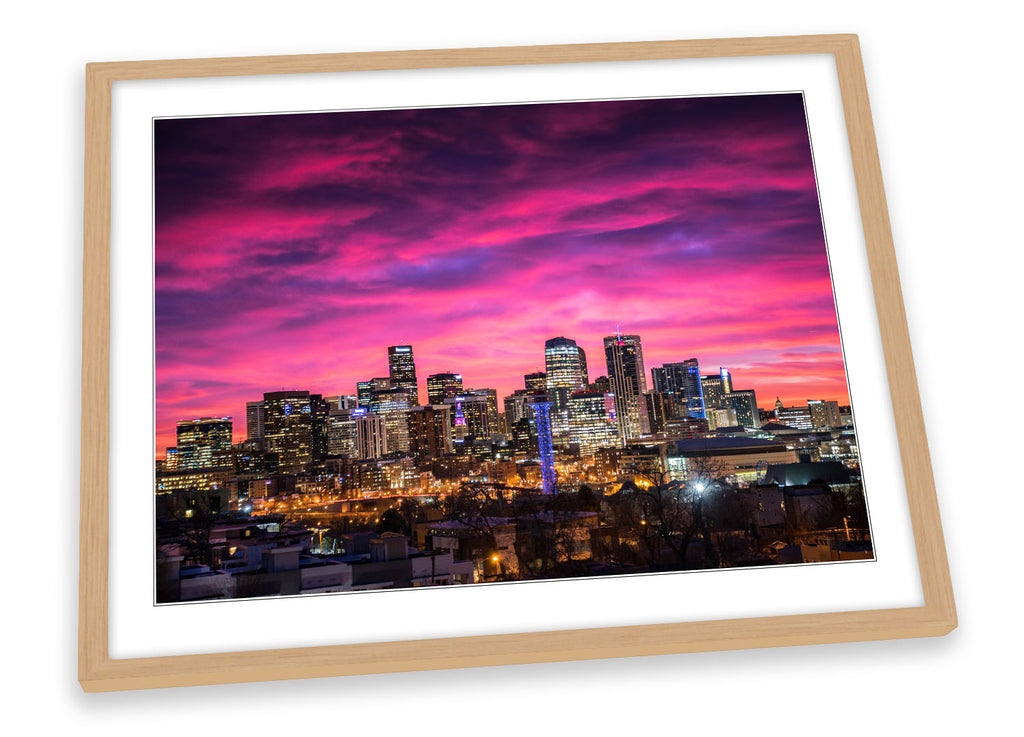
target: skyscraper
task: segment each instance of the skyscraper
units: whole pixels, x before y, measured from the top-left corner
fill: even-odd
[[[437,405],[444,403],[444,400],[460,395],[464,392],[462,375],[453,373],[439,373],[428,376],[427,381],[428,404]]]
[[[604,343],[608,375],[615,395],[617,417],[620,429],[620,441],[624,444],[650,432],[646,402],[643,397],[647,390],[640,335],[618,335],[604,337]]]
[[[443,400],[443,404],[448,405],[452,409],[451,420],[455,437],[460,438],[471,436],[478,438],[484,438],[491,434],[492,430],[490,423],[489,399],[487,395],[465,394]]]
[[[488,427],[490,434],[501,432],[501,423],[499,417],[497,398],[497,390],[489,388],[469,389],[466,394],[472,396],[477,396],[486,398],[488,419]]]
[[[704,399],[705,409],[706,416],[712,409],[724,408],[724,398],[725,392],[723,388],[722,377],[719,373],[701,377],[701,386]]]
[[[724,367],[720,367],[720,376],[722,384],[722,390],[724,394],[732,393],[733,388],[730,371]]]
[[[559,336],[545,342],[546,389],[553,405],[551,413],[552,433],[557,445],[568,441],[568,408],[569,398],[572,393],[586,389],[587,381],[585,370],[585,355],[574,340]]]
[[[360,408],[369,409],[370,403],[374,389],[374,380],[370,380],[357,382],[357,403]]]
[[[613,447],[619,444],[619,433],[614,394],[584,391],[574,393],[570,396],[568,413],[571,442],[579,445],[580,455],[593,455],[600,447]]]
[[[323,461],[329,454],[329,421],[330,403],[319,394],[310,394],[310,416],[312,427],[312,455],[314,461]]]
[[[246,427],[248,440],[257,441],[262,444],[264,437],[265,411],[263,401],[246,402]]]
[[[356,458],[356,413],[365,414],[366,410],[354,407],[335,407],[330,409],[328,423],[328,455],[332,457],[351,458]]]
[[[660,391],[649,391],[644,395],[647,405],[648,416],[651,433],[665,433],[667,421],[671,418],[679,416],[688,417],[685,413],[678,415],[674,412],[673,399],[670,394]]]
[[[403,391],[409,396],[410,406],[415,406],[419,404],[418,397],[418,390],[412,346],[406,345],[388,347],[389,376],[392,388],[396,388]]]
[[[527,418],[532,420],[533,416],[529,401],[534,392],[527,390],[517,390],[511,395],[504,398],[504,408],[506,420],[506,424],[510,431],[522,418]]]
[[[424,466],[436,459],[453,452],[452,429],[450,418],[451,405],[428,405],[412,408],[408,414],[409,430],[409,444],[410,452],[417,466]]]
[[[232,447],[232,423],[230,418],[204,418],[177,423],[176,468],[187,470],[208,468],[230,462],[229,453]]]
[[[356,449],[356,456],[360,459],[376,459],[387,455],[390,451],[387,440],[387,435],[384,418],[361,408],[353,412],[355,423]]]
[[[654,390],[668,394],[672,397],[673,409],[676,416],[684,415],[695,418],[703,418],[705,414],[705,403],[703,395],[701,378],[697,358],[692,358],[682,362],[666,363],[660,368],[653,368],[651,372]]]
[[[264,393],[265,417],[265,438],[266,450],[278,455],[278,466],[281,473],[298,473],[306,471],[313,459],[313,425],[310,391],[281,391]]]
[[[383,418],[386,430],[387,442],[389,452],[407,453],[409,449],[407,414],[412,406],[412,397],[406,390],[399,388],[392,388],[375,391],[371,400],[370,409],[372,413]]]
[[[538,445],[536,427],[533,410],[531,409],[529,418],[525,416],[516,421],[511,427],[512,441],[512,446],[515,453],[521,456],[534,456],[539,452]]]
[[[545,372],[536,372],[524,375],[524,384],[527,391],[542,391],[546,390],[547,384],[547,376]]]

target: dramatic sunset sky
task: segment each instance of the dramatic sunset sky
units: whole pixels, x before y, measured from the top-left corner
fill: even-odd
[[[606,373],[601,339],[616,330],[641,336],[649,383],[651,366],[698,357],[704,374],[728,366],[737,389],[755,389],[761,407],[819,398],[849,401],[802,100],[799,94],[164,120],[155,122],[156,204],[156,450],[172,446],[178,419],[232,415],[236,440],[245,436],[245,403],[282,388],[354,394],[356,381],[387,375],[387,345],[412,344],[423,399],[428,373],[461,372],[467,388],[496,387],[500,398],[523,386],[522,374],[544,369],[544,340],[561,335],[575,339],[587,353],[591,380]]]

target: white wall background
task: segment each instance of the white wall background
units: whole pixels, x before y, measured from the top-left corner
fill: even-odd
[[[949,7],[895,3],[745,2],[688,4],[668,2],[396,2],[372,4],[256,2],[211,3],[182,0],[170,4],[115,2],[13,5],[3,10],[3,105],[0,121],[0,209],[3,421],[0,430],[5,559],[0,634],[0,706],[9,733],[148,734],[257,730],[262,734],[357,733],[367,729],[496,734],[606,734],[655,731],[707,733],[985,733],[1016,729],[1021,647],[1019,551],[1021,484],[1017,472],[1020,365],[1022,243],[1017,221],[1021,190],[1019,11],[1008,4],[980,2]],[[813,33],[860,33],[961,625],[947,638],[215,687],[86,696],[76,684],[77,514],[81,267],[83,68],[88,61]],[[980,452],[997,459],[997,466],[975,460]]]

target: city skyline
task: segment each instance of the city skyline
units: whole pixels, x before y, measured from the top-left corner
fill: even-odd
[[[247,428],[249,421],[249,406],[261,402],[266,395],[282,393],[306,393],[328,399],[339,397],[348,397],[358,402],[358,391],[327,391],[322,387],[312,386],[292,386],[266,390],[257,397],[252,397],[246,400],[246,411],[239,416],[215,413],[210,415],[178,418],[174,423],[174,428],[165,429],[166,434],[179,441],[180,436],[175,438],[175,433],[180,431],[180,426],[201,422],[218,420],[230,422],[232,432],[231,443],[238,443],[247,439]],[[735,379],[728,367],[716,367],[709,373],[709,367],[702,367],[697,374],[704,379],[718,379],[720,370],[730,377],[730,390],[742,394],[751,391],[732,384]],[[455,372],[440,372],[424,376],[417,370],[418,379],[417,386],[427,388],[429,378],[462,375]],[[840,402],[835,398],[821,395],[797,401],[796,406],[810,406],[815,403],[826,402]],[[776,393],[774,399],[758,401],[758,409],[775,408],[786,403],[781,401],[781,397]],[[466,384],[463,391],[456,394],[469,397],[475,392],[494,389],[485,385],[473,386]],[[498,393],[497,398],[499,407],[503,398],[529,389],[524,374],[520,386],[515,388],[506,395]],[[602,363],[594,367],[595,373],[589,376],[591,387],[594,379],[601,378],[608,379],[606,368]],[[422,392],[422,402],[409,404],[412,407],[440,404],[428,401],[428,392]],[[670,362],[667,366],[649,366],[646,370],[648,376],[655,371],[662,371],[674,364]],[[588,388],[581,388],[570,391],[568,395],[581,394],[593,394],[595,390]],[[641,336],[621,335],[605,336],[605,341],[615,339],[618,343],[624,338],[635,338]],[[174,442],[157,450],[156,457],[160,461],[164,456],[166,450],[174,446]],[[554,392],[546,389],[538,389],[535,393],[545,395],[553,402]],[[699,365],[699,358],[692,357],[677,364]],[[381,346],[385,356],[390,356],[394,346]],[[646,388],[647,393],[659,391],[649,382]],[[610,380],[609,387],[610,395],[615,397],[614,382]],[[410,348],[411,355],[415,357],[415,348],[411,346],[401,346],[401,348]],[[371,410],[365,410],[369,414],[376,414]],[[565,340],[562,335],[555,340]],[[415,362],[411,363],[415,371]],[[742,385],[742,373],[739,378]],[[702,403],[701,410],[705,409]]]
[[[374,346],[414,345],[419,397],[427,397],[426,376],[449,371],[462,374],[466,388],[494,388],[502,398],[523,386],[523,375],[544,369],[544,340],[565,335],[595,358],[615,328],[644,337],[647,369],[699,356],[706,374],[727,365],[769,408],[777,395],[787,404],[823,397],[849,402],[801,95],[782,95],[171,120],[156,121],[156,454],[172,444],[175,422],[192,417],[232,415],[237,439],[246,403],[279,388],[310,388],[328,394],[355,394],[355,382],[389,374],[387,354]],[[591,363],[590,380],[607,373]]]

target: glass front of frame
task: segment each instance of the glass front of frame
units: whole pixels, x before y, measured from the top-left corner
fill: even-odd
[[[875,560],[864,481],[803,93],[777,93],[322,112],[156,118],[153,122],[155,421],[155,600],[159,604],[608,577]]]

